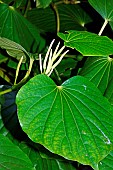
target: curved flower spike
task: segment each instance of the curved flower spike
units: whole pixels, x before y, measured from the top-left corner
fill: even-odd
[[[52,51],[52,46],[55,40],[53,40],[50,44],[50,45],[47,52],[44,60],[43,65],[42,64],[41,54],[39,54],[39,59],[40,69],[41,73],[44,72],[44,74],[48,75],[49,77],[53,71],[54,68],[60,63],[63,58],[68,52],[69,50],[66,51],[61,54],[62,51],[64,50],[65,46],[64,46],[60,49],[59,50],[60,42],[58,44],[55,49],[54,54]],[[60,57],[58,56],[60,55]],[[56,60],[57,58],[57,62]],[[59,60],[58,58],[59,57]]]

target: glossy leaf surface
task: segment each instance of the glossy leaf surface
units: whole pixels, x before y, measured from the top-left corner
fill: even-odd
[[[113,75],[113,61],[110,57],[104,56],[101,57],[89,57],[85,63],[84,67],[81,70],[79,74],[87,78],[91,81],[97,86],[95,87],[98,87],[102,93],[103,95],[107,87],[110,80],[112,79]]]
[[[28,170],[35,170],[35,168],[33,168],[32,162],[30,160],[22,150],[21,150],[15,145],[6,137],[0,134],[0,169],[5,170],[10,168],[12,170],[18,169],[19,170],[23,170],[21,169]]]
[[[108,84],[108,85],[105,92],[104,96],[108,99],[112,106],[113,106],[113,76],[112,78]]]
[[[15,8],[11,6],[6,5],[8,4],[2,3],[0,1],[0,36],[3,37],[7,38],[18,43],[28,51],[33,52],[37,52],[41,50],[44,46],[45,41],[41,37],[37,28],[34,26],[27,20],[18,12],[17,12]]]
[[[82,77],[78,76],[71,78],[64,82],[61,86],[57,86],[50,78],[45,75],[38,75],[30,80],[28,83],[21,88],[17,95],[18,116],[22,128],[33,141],[39,143],[43,145],[51,151],[64,157],[81,163],[90,165],[97,170],[98,168],[98,162],[104,158],[109,152],[112,149],[113,135],[112,129],[113,125],[113,119],[110,113],[113,113],[113,109],[107,100],[102,95],[100,91],[90,82],[86,79]]]
[[[0,134],[2,134],[6,136],[16,145],[28,156],[36,170],[60,170],[62,167],[62,170],[73,170],[77,169],[73,166],[72,165],[71,161],[66,160],[61,157],[60,157],[57,155],[53,154],[40,145],[37,145],[32,142],[29,140],[25,134],[24,136],[20,128],[18,128],[17,117],[15,103],[15,92],[11,92],[7,94],[6,94],[0,98],[0,102],[2,110],[0,111],[2,112],[0,116]],[[21,140],[25,140],[26,139],[28,140],[21,142]],[[7,87],[5,86],[4,86],[5,89]],[[3,90],[3,86],[2,89]],[[20,140],[17,140],[18,139]]]
[[[58,5],[57,7],[59,15],[60,23],[60,31],[64,31],[72,29],[80,30],[84,30],[84,25],[92,21],[91,19],[85,11],[77,5],[70,5],[60,4],[62,5]],[[49,7],[45,9],[34,9],[29,11],[28,14],[28,19],[41,30],[45,32],[56,32],[57,25],[56,22],[56,16],[54,10],[51,8]]]
[[[71,31],[67,31],[67,33],[66,34],[60,33],[58,33],[58,36],[62,39],[64,40],[64,45],[68,47],[74,48],[82,54],[82,55],[87,56],[101,56],[113,54],[113,41],[107,37],[105,36],[99,36],[96,34],[85,31],[77,31],[73,30]]]
[[[110,24],[112,29],[113,29],[113,1],[111,0],[88,0],[92,7],[106,20],[109,21]]]
[[[113,151],[111,151],[109,155],[99,163],[99,170],[113,170]]]

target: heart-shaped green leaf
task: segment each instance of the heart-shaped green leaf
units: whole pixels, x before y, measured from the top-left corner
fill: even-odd
[[[25,85],[21,88],[17,95],[17,99],[16,100],[18,108],[18,115],[20,123],[22,128],[33,141],[39,143],[43,145],[51,151],[64,157],[68,159],[75,160],[81,163],[90,165],[96,170],[98,169],[98,162],[104,158],[108,154],[112,148],[113,136],[113,130],[112,132],[113,124],[113,118],[111,112],[113,115],[113,109],[107,99],[103,97],[100,91],[95,87],[93,83],[89,82],[86,78],[78,76],[71,78],[64,82],[61,86],[57,86],[48,76],[42,74],[37,76],[33,78]]]
[[[69,47],[74,48],[85,56],[101,56],[113,54],[113,41],[107,37],[105,36],[99,36],[96,34],[85,31],[80,31],[70,30],[72,31],[67,31],[67,33],[66,34],[60,33],[58,33],[58,36],[62,39],[63,39],[65,43],[64,44]]]
[[[19,147],[18,147],[11,142],[8,138],[0,134],[0,169],[3,170],[9,169],[13,170],[17,169],[20,170],[24,169],[25,170],[35,170],[35,167],[34,169],[32,163],[25,153],[20,150]]]
[[[79,74],[87,78],[91,81],[97,86],[95,87],[98,87],[102,93],[103,95],[107,87],[110,80],[112,79],[113,75],[113,59],[109,57],[105,56],[102,57],[89,57],[85,63],[83,68],[81,70]]]
[[[112,29],[113,29],[113,0],[88,0],[88,1],[95,10],[106,20],[109,21],[110,24]]]
[[[28,156],[36,170],[60,170],[62,167],[62,170],[75,170],[75,167],[73,166],[71,161],[66,160],[63,158],[50,152],[39,144],[35,144],[29,140],[23,141],[25,142],[20,142],[22,139],[22,141],[27,138],[28,140],[27,136],[23,138],[23,133],[20,133],[20,129],[17,128],[17,124],[15,127],[15,125],[17,122],[17,118],[16,114],[14,115],[12,115],[12,111],[15,112],[15,108],[16,109],[14,104],[15,98],[15,93],[14,91],[7,94],[0,96],[0,108],[2,104],[2,117],[0,114],[0,134],[2,134],[6,136],[16,145]],[[11,132],[15,131],[16,132],[16,136]],[[19,137],[18,139],[17,141],[17,136]],[[4,123],[4,119],[5,117],[5,121]],[[6,86],[4,87],[5,89],[6,87]],[[13,121],[11,120],[12,118],[13,120]],[[2,88],[3,90],[3,86]],[[6,128],[7,126],[7,130]],[[1,90],[1,87],[0,89]]]

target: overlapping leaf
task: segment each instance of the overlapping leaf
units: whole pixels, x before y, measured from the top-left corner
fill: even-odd
[[[65,170],[75,170],[77,169],[73,166],[72,166],[71,162],[70,162],[67,160],[63,159],[63,158],[58,156],[51,153],[47,150],[44,147],[43,149],[40,145],[36,148],[38,149],[31,148],[33,147],[29,145],[25,142],[21,142],[19,145],[19,146],[22,150],[23,151],[28,155],[36,169],[37,170],[62,170],[60,169]]]
[[[17,95],[18,116],[22,128],[33,141],[39,143],[43,145],[51,151],[64,157],[68,159],[75,160],[81,163],[85,164],[90,165],[96,170],[98,169],[98,162],[108,155],[108,154],[112,148],[113,136],[112,127],[113,129],[113,119],[110,113],[113,113],[113,109],[108,101],[104,98],[99,90],[90,82],[86,79],[82,77],[78,76],[71,78],[65,82],[61,86],[57,86],[50,78],[45,75],[38,75],[30,80],[27,84],[22,87]]]
[[[16,42],[23,46],[27,51],[35,52],[39,52],[44,46],[45,41],[41,37],[39,33],[38,29],[25,19],[20,13],[16,11],[14,7],[10,6],[6,5],[8,4],[2,3],[0,1],[0,36],[3,37],[7,38]]]
[[[66,34],[60,33],[58,33],[58,36],[62,39],[64,40],[64,44],[69,47],[74,48],[82,54],[82,55],[87,56],[101,56],[113,54],[113,41],[107,37],[105,36],[99,36],[96,34],[85,31],[80,31],[70,30],[72,31],[67,31],[67,33]]]
[[[113,30],[113,0],[88,0],[89,2],[92,6],[105,20],[109,21],[111,27]]]
[[[113,62],[112,58],[105,56],[102,57],[89,57],[86,62],[84,66],[81,70],[79,74],[87,78],[91,81],[99,88],[103,95],[107,87],[109,82],[113,77]]]
[[[5,169],[3,170],[7,169],[16,170],[14,169],[23,170],[21,169],[28,170],[35,170],[35,168],[33,166],[31,161],[30,160],[25,153],[21,151],[23,150],[18,149],[20,148],[18,147],[11,142],[8,138],[0,134],[0,169]]]
[[[60,31],[64,31],[72,29],[80,30],[84,30],[84,25],[92,21],[91,20],[91,19],[85,11],[77,5],[68,5],[62,4],[57,6],[59,15],[60,23]],[[41,30],[45,32],[55,32],[57,27],[56,22],[56,16],[54,11],[49,7],[45,9],[34,9],[29,11],[28,14],[28,19]]]
[[[2,100],[0,97],[0,103],[2,106],[2,111],[1,109],[2,115],[2,117],[0,114],[0,134],[2,134],[6,136],[26,154],[29,158],[34,166],[36,170],[58,170],[62,167],[62,170],[75,170],[75,167],[72,166],[71,162],[68,161],[57,155],[55,155],[51,153],[40,145],[36,145],[29,140],[26,140],[26,142],[21,142],[21,140],[26,139],[28,138],[26,137],[25,139],[25,134],[23,139],[23,134],[21,130],[18,126],[17,116],[16,112],[15,101],[15,92],[9,92],[11,93],[4,95],[6,96],[0,96],[4,98]],[[10,165],[9,168],[11,169]],[[3,86],[2,89],[3,91]],[[6,88],[5,86],[4,88]],[[20,140],[17,140],[18,139]]]

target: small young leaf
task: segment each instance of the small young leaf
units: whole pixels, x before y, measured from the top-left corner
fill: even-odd
[[[20,150],[19,147],[18,147],[11,142],[8,138],[0,134],[0,169],[4,169],[3,170],[7,169],[16,170],[14,169],[23,170],[21,169],[28,170],[35,170],[35,167],[34,169],[32,163],[25,153]]]
[[[37,8],[46,8],[48,5],[49,7],[49,4],[53,1],[51,0],[45,0],[47,1],[43,0],[36,0],[36,4]]]
[[[96,34],[85,31],[78,31],[70,30],[72,31],[67,31],[67,33],[66,34],[60,33],[58,33],[58,36],[62,39],[64,40],[64,45],[68,47],[74,48],[82,54],[82,55],[87,56],[101,56],[113,54],[113,41],[107,37],[105,36],[99,36]]]
[[[71,160],[77,161],[83,164],[91,165],[95,170],[98,170],[98,162],[102,160],[112,149],[113,137],[113,130],[112,132],[113,124],[113,119],[112,115],[113,113],[113,109],[107,99],[103,97],[100,91],[93,84],[83,77],[78,76],[71,78],[64,82],[61,86],[57,86],[48,76],[42,74],[37,76],[33,78],[25,85],[21,88],[17,95],[16,101],[17,103],[19,120],[22,128],[33,141],[39,143],[43,145],[51,151],[64,157]]]

